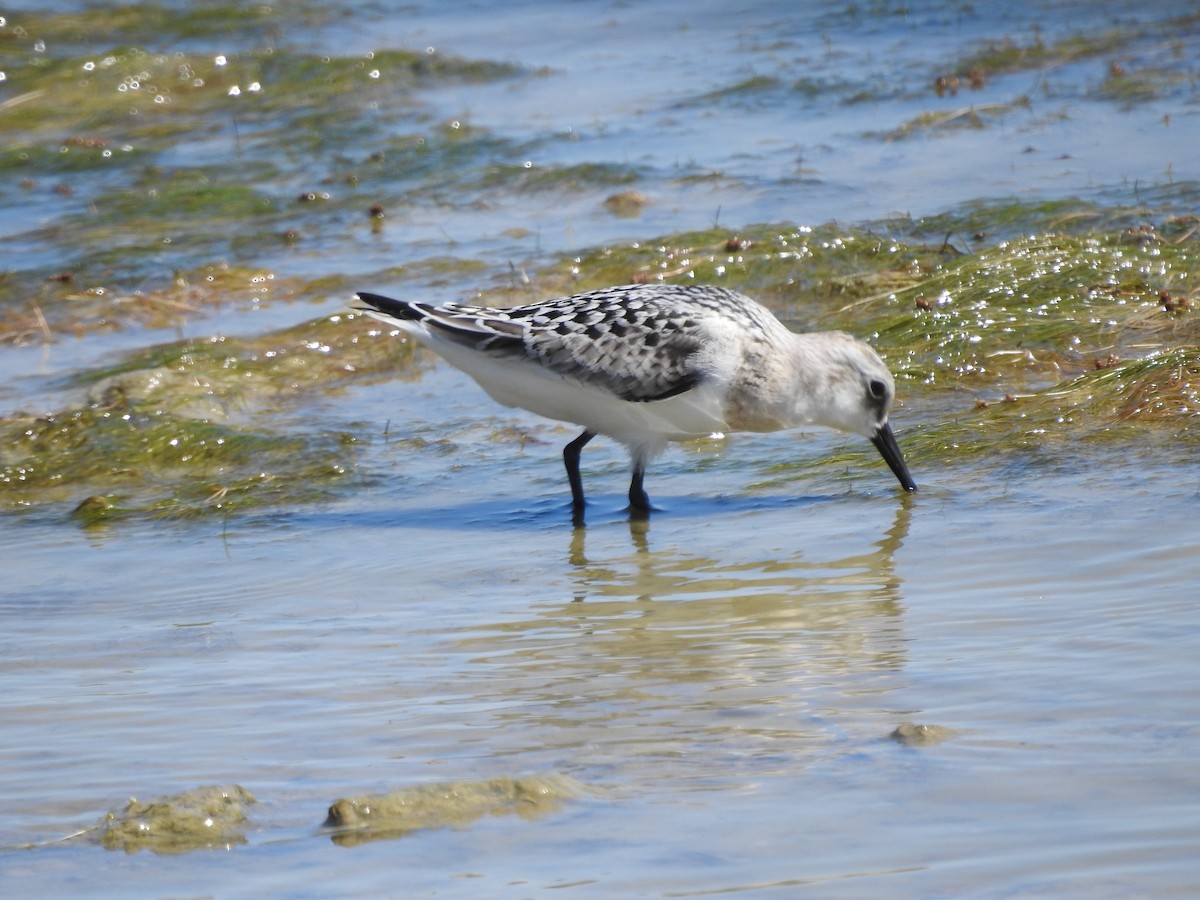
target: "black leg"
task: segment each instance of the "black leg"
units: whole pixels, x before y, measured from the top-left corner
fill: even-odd
[[[632,516],[638,518],[647,518],[651,508],[649,498],[643,487],[644,473],[644,468],[638,466],[634,468],[629,491],[629,507]]]
[[[577,515],[581,512],[585,504],[585,500],[579,468],[580,453],[585,445],[595,437],[597,433],[585,430],[579,437],[572,441],[564,448],[563,457],[571,489],[574,507]]]

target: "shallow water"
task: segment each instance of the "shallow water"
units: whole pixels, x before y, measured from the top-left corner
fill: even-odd
[[[1195,874],[1196,633],[1200,620],[1191,596],[1200,568],[1189,528],[1198,489],[1165,469],[953,485],[926,471],[916,498],[897,497],[882,478],[871,492],[742,498],[736,472],[691,472],[677,459],[660,468],[662,512],[643,530],[621,519],[617,494],[600,492],[590,527],[573,531],[559,502],[525,500],[516,488],[535,468],[524,460],[496,499],[472,498],[506,459],[496,447],[444,500],[430,502],[425,484],[395,484],[363,503],[252,523],[87,536],[54,527],[14,532],[4,604],[5,844],[46,841],[88,826],[132,791],[164,793],[233,779],[259,796],[245,848],[180,858],[113,854],[71,844],[3,855],[4,878],[15,892],[70,887],[83,870],[100,893],[356,894],[381,892],[526,895],[573,883],[586,893],[666,895],[818,886],[820,895],[1185,893]],[[325,805],[347,793],[532,772],[572,775],[593,793],[539,820],[496,819],[345,848],[319,833]],[[904,722],[952,730],[934,746],[905,746],[888,735]],[[1095,498],[1118,496],[1119,500],[1121,516],[1098,516]]]
[[[621,452],[599,440],[585,452],[588,527],[572,528],[559,452],[572,431],[493,404],[463,376],[436,365],[415,381],[358,386],[273,412],[273,420],[357,431],[362,486],[334,501],[192,522],[125,522],[84,530],[52,508],[5,521],[0,589],[0,890],[13,896],[576,896],[1190,896],[1197,881],[1200,630],[1200,561],[1194,527],[1200,484],[1188,446],[1103,444],[944,468],[910,457],[920,492],[902,497],[881,463],[849,481],[779,480],[775,466],[856,443],[827,433],[738,436],[672,450],[653,466],[646,484],[659,511],[643,526],[622,513],[627,475]],[[938,106],[1006,101],[1041,81],[1033,101],[981,129],[882,142],[862,132],[893,128],[930,107],[928,77],[982,37],[1068,35],[1083,14],[1124,26],[1193,9],[1033,2],[999,11],[927,4],[795,13],[792,6],[572,4],[569,29],[557,3],[410,7],[396,14],[365,3],[284,30],[317,53],[428,46],[550,71],[513,82],[435,88],[420,97],[438,121],[459,116],[520,143],[513,160],[634,164],[652,201],[635,220],[603,214],[604,184],[564,194],[478,190],[462,201],[409,210],[379,236],[333,229],[292,250],[262,249],[252,261],[280,272],[365,272],[447,251],[484,260],[489,281],[562,252],[720,222],[874,220],[899,211],[922,215],[988,196],[1079,196],[1135,204],[1137,180],[1197,179],[1195,94],[1178,93],[1126,108],[1093,95],[1106,57],[1000,78]],[[335,799],[425,785],[544,774],[574,778],[585,792],[536,817],[501,815],[350,845],[320,826]],[[242,845],[178,854],[105,852],[95,840],[104,813],[211,784],[240,784],[254,794]],[[175,332],[128,330],[0,351],[6,411],[72,393],[62,375]],[[231,307],[178,326],[183,335],[261,332],[338,307],[326,305]],[[792,82],[800,70],[835,87],[809,98],[778,90],[732,99],[721,112],[690,100],[761,74]],[[894,413],[899,433],[943,413],[948,400],[923,398]],[[848,89],[901,82],[905,89],[872,101],[845,102]],[[469,295],[470,274],[429,284],[433,296]],[[926,744],[892,737],[903,724],[933,726]],[[201,45],[216,53],[252,39],[234,34]],[[1172,51],[1149,41],[1138,62]],[[44,197],[29,215],[57,216]]]

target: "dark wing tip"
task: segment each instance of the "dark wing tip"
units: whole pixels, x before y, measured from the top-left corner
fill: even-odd
[[[695,388],[702,379],[698,373],[690,372],[684,372],[679,375],[678,379],[658,392],[651,394],[645,392],[642,385],[638,384],[632,385],[619,395],[624,399],[636,402],[651,402],[669,399],[687,392]]]

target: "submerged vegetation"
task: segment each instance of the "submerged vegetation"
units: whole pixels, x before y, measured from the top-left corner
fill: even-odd
[[[425,89],[538,76],[512,64],[461,58],[432,50],[382,49],[352,56],[317,56],[264,37],[261,47],[245,48],[244,41],[261,29],[268,36],[291,18],[312,25],[327,15],[319,7],[290,3],[284,12],[276,8],[205,7],[167,16],[172,25],[156,28],[166,13],[148,4],[79,14],[19,14],[0,20],[0,134],[0,172],[6,176],[0,202],[19,206],[29,222],[45,222],[23,233],[31,247],[57,247],[54,273],[32,264],[38,254],[14,257],[0,281],[0,316],[26,307],[48,276],[110,293],[129,293],[171,269],[196,269],[220,259],[256,267],[303,242],[314,248],[335,246],[338,237],[381,217],[369,211],[400,206],[414,192],[443,203],[456,191],[479,193],[507,180],[503,174],[481,179],[471,173],[500,156],[522,177],[520,148],[457,122],[439,123],[419,99]],[[227,53],[200,48],[213,32],[239,39]],[[158,47],[139,44],[151,34]]]
[[[344,797],[331,803],[323,827],[336,845],[351,847],[370,841],[398,839],[417,831],[447,828],[464,829],[486,816],[515,816],[529,822],[561,810],[567,803],[585,798],[590,792],[586,785],[566,775],[551,773],[519,777],[500,776],[488,780],[439,782],[407,787],[387,793]],[[180,793],[148,800],[130,799],[122,809],[106,813],[98,826],[84,828],[52,842],[79,841],[100,844],[104,849],[134,854],[144,850],[163,856],[228,849],[247,843],[247,833],[254,827],[250,814],[259,800],[240,784],[223,786],[201,786]]]
[[[385,794],[372,794],[339,799],[330,806],[325,826],[333,829],[332,840],[342,846],[353,846],[369,841],[401,838],[416,831],[450,827],[463,828],[486,816],[516,815],[529,821],[561,809],[566,802],[584,797],[586,790],[581,783],[565,775],[549,774],[521,778],[499,777],[484,781],[467,781],[436,783],[403,789]]]
[[[349,380],[397,374],[413,366],[412,348],[349,314],[323,318],[267,335],[243,339],[221,337],[170,344],[129,354],[116,365],[90,369],[74,379],[75,388],[86,390],[82,404],[47,415],[14,414],[0,419],[0,504],[7,510],[28,509],[47,504],[71,503],[75,519],[88,525],[138,514],[179,518],[214,512],[223,514],[328,498],[352,469],[355,434],[315,430],[263,429],[262,416],[290,399],[335,390]]]
[[[246,843],[247,808],[256,803],[255,797],[238,784],[226,787],[200,787],[183,793],[146,802],[132,798],[121,811],[108,813],[99,832],[100,845],[109,850],[120,850],[132,854],[144,849],[162,855],[173,855],[203,850],[219,850]]]

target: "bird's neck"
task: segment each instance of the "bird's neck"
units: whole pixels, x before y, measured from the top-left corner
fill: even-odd
[[[810,368],[804,365],[802,343],[789,340],[785,354],[778,353],[779,347],[762,348],[762,352],[747,352],[742,366],[731,381],[726,400],[725,416],[731,430],[761,432],[771,432],[812,423],[816,410],[811,400],[814,395],[813,385],[809,383],[814,377]],[[797,338],[802,336],[789,333],[788,338]]]

